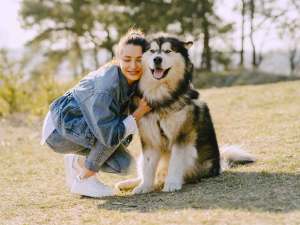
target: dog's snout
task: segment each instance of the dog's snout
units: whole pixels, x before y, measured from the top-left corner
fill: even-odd
[[[161,64],[162,62],[162,58],[160,57],[155,57],[154,59],[154,63],[157,65]]]

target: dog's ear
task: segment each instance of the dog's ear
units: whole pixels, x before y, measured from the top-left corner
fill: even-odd
[[[183,43],[185,48],[188,49],[193,45],[193,42],[191,41],[187,41],[189,42],[185,42]]]

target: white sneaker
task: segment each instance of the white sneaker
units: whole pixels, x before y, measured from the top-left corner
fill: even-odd
[[[80,172],[79,170],[78,163],[79,155],[71,154],[66,154],[64,157],[65,172],[66,176],[66,185],[71,189],[73,183],[76,177]]]
[[[72,193],[90,197],[99,198],[99,197],[112,196],[113,194],[113,189],[110,187],[106,185],[105,185],[96,178],[96,176],[92,176],[87,178],[83,178],[83,179],[78,176],[77,176],[72,185],[71,192]]]

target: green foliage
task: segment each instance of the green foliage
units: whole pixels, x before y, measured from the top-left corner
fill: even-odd
[[[161,32],[170,32],[181,35],[184,37],[192,35],[195,39],[205,39],[204,48],[206,53],[202,56],[207,64],[208,70],[210,70],[210,61],[211,61],[209,40],[221,34],[227,33],[233,29],[232,24],[225,24],[216,14],[214,8],[215,0],[204,0],[200,1],[190,0],[183,1],[179,0],[153,0],[147,1],[127,0],[123,1],[115,0],[110,1],[104,0],[93,1],[89,0],[80,0],[60,1],[46,0],[42,1],[34,0],[23,0],[21,6],[20,14],[24,27],[29,29],[34,27],[39,33],[27,44],[30,46],[40,46],[40,50],[46,52],[48,58],[50,58],[58,54],[58,50],[56,46],[60,46],[59,53],[62,60],[60,62],[68,61],[73,67],[77,67],[78,74],[82,74],[86,71],[87,66],[84,59],[91,54],[94,61],[95,68],[99,66],[99,60],[97,54],[101,49],[105,50],[113,56],[113,47],[122,35],[131,27],[136,27],[141,29],[147,34]]]
[[[38,64],[27,79],[24,73],[23,62],[26,63],[27,56],[21,59],[22,60],[12,59],[5,49],[1,49],[0,52],[0,117],[5,116],[17,112],[22,112],[40,116],[45,114],[48,110],[49,104],[57,97],[63,94],[75,81],[64,84],[56,82],[54,75],[57,70],[57,62],[60,58],[59,54],[56,56],[58,60],[52,60],[49,62]]]
[[[0,97],[0,118],[1,116],[5,116],[9,115],[9,105],[5,100]]]
[[[1,53],[1,58],[0,77],[0,116],[6,115],[14,111],[18,111],[19,109],[19,104],[18,100],[21,93],[18,91],[20,86],[18,80],[20,80],[20,75],[9,73],[10,72],[8,69],[9,76],[4,76],[3,67],[3,59],[7,60],[4,56],[3,58]]]
[[[64,84],[60,84],[54,81],[53,76],[42,76],[37,79],[32,79],[27,81],[17,80],[8,79],[8,78],[0,74],[0,81],[1,85],[0,94],[0,116],[5,116],[12,113],[19,112],[23,112],[28,113],[39,116],[43,115],[48,111],[48,107],[51,102],[57,97],[63,94],[73,83]]]

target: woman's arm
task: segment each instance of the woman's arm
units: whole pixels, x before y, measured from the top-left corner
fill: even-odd
[[[135,119],[138,122],[144,115],[150,111],[151,111],[150,105],[149,107],[145,99],[141,99],[139,102],[139,104],[138,108],[134,111],[132,115]]]

